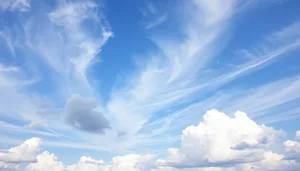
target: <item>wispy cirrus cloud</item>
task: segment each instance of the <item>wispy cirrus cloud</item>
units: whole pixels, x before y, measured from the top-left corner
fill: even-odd
[[[3,161],[9,163],[26,163],[35,162],[36,160],[36,156],[39,152],[40,150],[41,140],[38,138],[32,138],[25,141],[25,142],[18,146],[11,148],[6,152],[0,152],[0,161]]]
[[[243,49],[239,55],[245,60],[239,64],[227,65],[217,69],[211,69],[208,67],[209,72],[205,73],[205,76],[210,76],[210,80],[203,82],[200,74],[198,78],[199,85],[191,86],[181,91],[191,95],[190,98],[193,98],[194,93],[197,93],[199,100],[179,110],[170,112],[170,114],[160,117],[155,120],[149,121],[141,131],[155,129],[150,135],[153,136],[158,134],[155,130],[160,130],[159,134],[161,134],[171,130],[176,127],[179,129],[186,126],[185,123],[189,123],[198,118],[197,112],[204,111],[215,107],[231,113],[238,109],[245,111],[252,117],[262,117],[258,119],[262,122],[268,123],[297,117],[298,109],[293,107],[293,101],[299,100],[298,95],[292,92],[298,91],[298,75],[292,75],[290,78],[282,79],[268,83],[258,85],[252,88],[239,88],[231,90],[222,90],[222,86],[228,84],[232,81],[250,73],[266,67],[275,62],[282,59],[299,48],[300,38],[296,30],[299,30],[299,23],[297,22],[292,24],[272,33],[263,40],[257,46],[252,49]],[[207,97],[205,97],[209,92],[212,93]],[[288,108],[292,109],[290,111],[286,110]],[[281,115],[277,115],[276,113],[281,113]],[[204,90],[204,94],[200,93]],[[274,113],[275,110],[279,112]]]
[[[87,72],[90,66],[93,61],[99,60],[98,55],[102,47],[112,35],[110,26],[101,10],[101,4],[93,1],[69,1],[61,0],[54,3],[54,7],[43,1],[39,2],[42,10],[35,8],[28,11],[25,16],[15,14],[15,20],[5,26],[1,32],[1,37],[11,52],[12,60],[17,61],[15,66],[7,66],[2,60],[0,65],[1,107],[1,127],[5,130],[13,130],[15,135],[21,135],[21,132],[27,135],[34,134],[47,137],[52,140],[59,137],[63,139],[70,139],[70,136],[63,136],[66,132],[71,130],[72,127],[66,124],[67,110],[66,102],[74,94],[80,94],[81,96],[89,98],[96,99],[98,105],[97,92],[91,87]],[[75,122],[82,123],[86,123],[84,129],[89,126],[84,117],[78,118],[76,114]],[[10,120],[18,121],[18,124],[9,124]],[[44,122],[37,127],[33,127],[36,123],[40,123],[40,120]],[[101,113],[94,112],[92,116],[97,118],[97,115]],[[20,66],[16,64],[24,60],[24,64]],[[45,94],[45,89],[50,90]],[[30,1],[26,1],[30,7]],[[75,145],[69,143],[70,147]],[[80,142],[78,146],[83,145]],[[95,121],[94,119],[88,121]]]
[[[163,52],[152,56],[151,55],[149,60],[145,65],[145,69],[140,71],[132,78],[128,78],[126,85],[119,90],[112,92],[112,100],[108,102],[108,110],[115,118],[121,130],[127,132],[135,132],[150,118],[153,113],[176,104],[181,99],[187,95],[187,93],[179,93],[174,95],[175,92],[179,92],[183,89],[189,88],[196,84],[195,80],[203,66],[208,63],[209,59],[213,56],[212,50],[210,46],[220,35],[223,26],[219,26],[230,14],[233,7],[233,3],[228,3],[225,7],[217,6],[213,3],[203,4],[193,3],[189,4],[193,10],[189,15],[191,17],[184,32],[186,39],[181,42],[174,40],[171,42],[165,42],[161,39],[154,40],[158,47]],[[218,10],[213,8],[221,8]],[[206,13],[202,14],[203,10]],[[223,13],[221,16],[219,13]],[[135,121],[133,124],[131,121]]]
[[[98,5],[92,1],[77,1],[73,2],[65,1],[60,1],[57,8],[45,14],[41,14],[40,16],[34,16],[24,23],[25,37],[25,45],[48,65],[50,71],[53,70],[57,72],[56,77],[65,82],[65,91],[69,92],[69,95],[76,92],[85,95],[91,95],[92,89],[89,84],[86,72],[90,64],[96,57],[100,51],[101,48],[112,35],[110,27],[108,23],[102,15]],[[91,27],[97,26],[96,30],[89,29],[83,22],[89,22]]]
[[[168,15],[164,9],[161,9],[161,4],[158,6],[152,2],[150,1],[145,1],[146,5],[145,4],[145,8],[140,9],[141,12],[143,17],[142,24],[143,24],[145,29],[149,29],[154,28],[164,23],[168,19]]]
[[[20,11],[25,12],[29,10],[31,6],[30,4],[31,0],[1,0],[0,3],[0,10],[3,11],[7,11],[5,10],[12,11]]]
[[[240,6],[232,1],[231,3],[200,1],[195,1],[194,7],[190,7],[191,15],[186,14],[190,19],[185,23],[186,27],[183,31],[185,39],[178,41],[171,38],[153,36],[153,40],[162,52],[149,57],[150,58],[145,64],[145,69],[139,70],[134,77],[127,78],[127,86],[113,92],[111,100],[108,103],[108,110],[116,119],[116,124],[119,130],[132,133],[143,132],[150,129],[150,135],[154,136],[159,132],[161,133],[176,125],[172,123],[172,117],[185,116],[179,119],[192,118],[189,107],[206,110],[208,109],[202,105],[208,103],[209,106],[222,108],[221,102],[229,106],[236,105],[236,110],[244,107],[238,105],[241,98],[250,99],[247,95],[236,96],[231,92],[230,99],[236,99],[232,104],[228,104],[230,100],[224,100],[222,96],[217,97],[213,95],[213,99],[206,97],[230,82],[248,74],[263,68],[283,58],[283,57],[299,48],[299,35],[297,31],[299,28],[298,21],[292,24],[272,33],[259,42],[252,48],[241,50],[243,60],[238,63],[217,66],[213,65],[213,61],[221,57],[220,51],[226,45],[226,36],[223,35],[228,33],[225,27],[230,24],[230,19],[237,15],[235,12]],[[265,88],[261,87],[261,92],[268,94],[278,90],[277,88],[269,86]],[[278,98],[278,103],[282,104],[294,98],[283,92],[282,97],[287,98],[286,101],[282,98]],[[253,93],[258,96],[255,103],[251,102],[254,105],[262,105],[262,100],[257,100],[265,95]],[[282,88],[291,83],[298,84],[291,78],[291,82],[278,85]],[[169,115],[160,115],[168,110],[171,111]],[[203,101],[203,103],[190,103],[194,100]],[[188,107],[174,107],[181,104],[186,104]],[[278,105],[274,98],[274,105],[270,103],[269,107]],[[157,119],[162,121],[163,124],[155,124]],[[251,89],[245,91],[252,95]],[[153,128],[147,125],[156,125]],[[253,106],[248,108],[257,109]],[[269,109],[267,104],[265,110]],[[186,118],[186,114],[191,115]],[[262,109],[261,112],[267,112]],[[257,115],[259,111],[255,111]]]

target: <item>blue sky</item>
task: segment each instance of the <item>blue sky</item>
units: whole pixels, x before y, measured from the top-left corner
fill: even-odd
[[[300,125],[300,64],[299,56],[300,48],[300,19],[299,12],[300,2],[296,0],[225,0],[194,0],[188,1],[172,0],[126,0],[122,1],[110,0],[0,0],[0,169],[35,171],[47,169],[61,171],[94,170],[168,170],[172,171],[181,170],[246,170],[250,168],[257,170],[296,170],[300,168]],[[42,168],[46,163],[50,164],[48,168]]]

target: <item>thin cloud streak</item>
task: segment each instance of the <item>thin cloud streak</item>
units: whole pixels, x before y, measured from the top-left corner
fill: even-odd
[[[187,35],[187,38],[183,43],[175,44],[179,42],[169,44],[159,43],[158,46],[164,50],[164,54],[158,54],[155,56],[151,57],[145,67],[147,69],[140,71],[135,77],[127,79],[128,85],[111,93],[111,101],[109,101],[107,106],[108,110],[115,117],[117,129],[124,130],[129,133],[134,133],[150,118],[152,114],[166,107],[174,105],[181,99],[187,97],[184,93],[174,98],[165,99],[164,96],[169,93],[185,88],[189,87],[194,84],[192,80],[196,78],[198,72],[208,61],[208,60],[212,55],[209,46],[218,38],[222,28],[220,25],[224,20],[219,13],[220,12],[226,18],[232,9],[233,3],[221,8],[213,3],[208,3],[209,7],[202,4],[196,4],[192,3],[188,5],[194,5],[195,11],[199,13],[199,17],[195,17],[195,13],[191,14],[191,20],[187,23],[188,27],[185,31]],[[170,52],[174,50],[179,55],[174,55]],[[200,14],[203,9],[205,11],[205,15],[200,15]],[[156,105],[150,106],[155,101]],[[212,10],[215,8],[220,8],[219,10]],[[203,24],[202,19],[205,19]],[[142,107],[142,109],[136,107]],[[200,40],[205,40],[204,42]]]
[[[190,25],[186,35],[190,35],[185,43],[163,42],[158,39],[157,44],[163,52],[163,55],[159,54],[151,58],[146,65],[146,69],[136,74],[137,76],[128,80],[128,86],[116,91],[112,93],[112,99],[108,104],[108,111],[113,115],[117,116],[117,121],[116,125],[120,125],[119,130],[127,129],[128,132],[134,133],[143,128],[143,124],[152,124],[147,121],[159,112],[177,105],[184,103],[188,105],[189,101],[185,101],[185,99],[195,99],[194,94],[204,92],[209,93],[238,78],[267,66],[273,62],[279,60],[289,53],[299,48],[300,44],[300,35],[295,31],[299,29],[299,21],[278,31],[265,38],[255,50],[243,50],[253,57],[248,60],[233,67],[226,67],[219,69],[212,69],[210,65],[210,61],[220,55],[211,52],[215,50],[211,44],[223,33],[221,28],[228,24],[227,18],[230,18],[230,10],[234,11],[234,4],[225,11],[215,14],[214,12],[219,10],[212,10],[224,5],[220,4],[208,7],[204,5],[203,9],[206,15],[199,15],[200,17],[190,21],[197,21]],[[197,25],[200,23],[209,26],[210,30]],[[205,35],[197,34],[196,28],[202,32],[206,33]],[[165,120],[168,125],[170,121],[168,115]],[[205,23],[196,20],[202,18]],[[167,130],[166,126],[162,126],[163,130]],[[209,70],[208,74],[200,74],[204,73]],[[206,40],[200,43],[199,40]],[[221,22],[223,26],[220,26]]]
[[[232,91],[228,92],[225,91],[220,94],[213,95],[212,98],[205,98],[199,102],[195,103],[187,104],[188,106],[172,113],[164,117],[161,117],[156,120],[150,121],[143,126],[148,129],[154,129],[155,134],[151,133],[149,136],[158,135],[157,131],[162,135],[168,131],[174,130],[173,126],[178,126],[178,124],[169,124],[174,119],[179,120],[183,123],[189,123],[193,120],[194,114],[188,111],[192,109],[195,111],[204,111],[209,109],[208,106],[212,108],[217,107],[230,113],[235,111],[235,109],[239,109],[248,113],[252,117],[256,116],[250,114],[255,113],[256,115],[269,115],[267,120],[273,120],[272,117],[277,117],[277,121],[289,118],[289,116],[297,117],[293,115],[298,112],[295,111],[289,114],[285,112],[280,116],[272,115],[272,108],[274,107],[299,98],[294,92],[298,92],[298,77],[296,76],[265,85],[258,86],[252,89],[243,90],[242,93]],[[299,29],[299,21],[273,33],[268,37],[266,39],[261,46],[265,47],[271,39],[272,40],[272,45],[268,47],[266,51],[256,52],[254,57],[246,62],[234,67],[237,69],[229,69],[225,74],[218,76],[207,82],[196,86],[181,90],[183,92],[187,94],[190,93],[195,93],[200,90],[207,92],[216,91],[221,86],[250,72],[252,72],[266,66],[272,62],[279,60],[289,53],[299,48],[300,44],[300,37],[295,31]],[[250,54],[255,54],[250,50],[245,50]],[[273,96],[276,91],[277,95]],[[190,116],[186,116],[188,112]],[[277,44],[273,42],[276,40]],[[226,106],[230,106],[230,109]],[[141,128],[142,131],[145,128]],[[182,126],[187,126],[183,124]]]

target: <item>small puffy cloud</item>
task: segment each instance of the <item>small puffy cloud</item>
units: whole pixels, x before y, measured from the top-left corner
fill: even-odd
[[[190,126],[185,129],[181,137],[181,146],[177,149],[173,148],[169,149],[169,158],[164,165],[169,165],[180,168],[191,167],[227,166],[238,164],[261,161],[263,158],[264,151],[270,147],[282,133],[281,131],[277,131],[272,128],[257,124],[244,113],[240,112],[236,112],[232,118],[216,110],[211,110],[206,112],[201,123],[196,126]]]
[[[108,167],[104,162],[103,160],[96,160],[89,157],[83,156],[82,156],[77,164],[72,165],[67,167],[66,171],[109,171],[108,168]]]
[[[143,171],[150,170],[150,167],[153,167],[153,161],[154,155],[146,155],[130,154],[128,155],[122,156],[118,156],[113,158],[111,163],[106,163],[105,164],[103,160],[96,160],[89,157],[87,157],[83,156],[77,164],[73,165],[67,167],[67,171],[124,171]]]
[[[110,171],[109,168],[110,168],[110,164],[105,164],[103,160],[96,160],[92,158],[84,156],[81,157],[78,163],[69,166],[65,166],[62,162],[61,163],[55,155],[46,151],[41,154],[37,156],[37,161],[38,162],[29,164],[26,168],[25,171]]]
[[[285,149],[287,152],[291,152],[295,153],[300,154],[300,142],[292,141],[293,140],[288,140],[284,142],[284,145]]]
[[[11,170],[20,171],[22,170],[27,171],[118,171],[122,170],[131,171],[143,171],[149,170],[154,167],[155,163],[154,158],[155,156],[151,154],[143,155],[136,154],[132,154],[121,156],[117,156],[113,158],[111,162],[106,163],[102,160],[97,160],[90,157],[82,156],[78,163],[72,165],[66,166],[53,154],[47,151],[38,154],[40,150],[39,149],[41,142],[41,140],[37,138],[32,138],[27,140],[19,146],[14,147],[8,150],[2,150],[0,154],[0,171],[4,170],[5,171]],[[24,169],[19,164],[23,162],[30,162]]]
[[[95,101],[89,100],[82,97],[78,95],[73,95],[68,99],[67,103],[66,108],[68,114],[66,119],[67,123],[73,127],[86,132],[97,133],[103,133],[105,129],[111,128],[107,120],[101,113],[96,110],[97,104]]]
[[[7,152],[0,152],[0,161],[14,163],[21,163],[34,162],[36,161],[36,157],[40,150],[41,140],[42,139],[36,138],[32,138],[25,141],[25,142],[20,145],[7,150]]]
[[[112,161],[111,167],[111,171],[117,171],[121,170],[132,171],[139,171],[150,170],[151,167],[153,167],[153,161],[154,155],[149,154],[147,155],[129,154],[131,155],[120,156],[114,157]]]
[[[26,168],[25,171],[62,171],[64,170],[64,166],[62,162],[58,161],[57,157],[53,154],[52,154],[47,151],[45,151],[37,156],[37,162],[29,164]]]

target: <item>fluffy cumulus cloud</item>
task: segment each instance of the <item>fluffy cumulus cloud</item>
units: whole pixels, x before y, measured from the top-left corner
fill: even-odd
[[[130,155],[120,156],[114,157],[111,162],[112,163],[106,163],[105,164],[103,160],[96,160],[89,157],[87,157],[83,156],[78,163],[74,165],[68,166],[66,170],[71,171],[120,171],[124,170],[129,171],[135,171],[150,170],[150,167],[153,167],[153,160],[154,156],[152,155],[148,155],[128,154]]]
[[[37,162],[28,165],[25,170],[28,171],[124,171],[122,170],[131,171],[139,171],[150,170],[150,167],[154,166],[150,164],[155,162],[153,160],[154,155],[144,155],[132,154],[121,156],[114,157],[110,163],[106,163],[102,160],[97,160],[90,157],[82,156],[78,163],[68,166],[64,166],[62,162],[58,161],[57,157],[53,154],[46,151],[41,154],[37,156]]]
[[[251,170],[256,171],[295,171],[300,169],[299,157],[300,155],[300,143],[296,141],[286,140],[281,147],[285,153],[281,154],[277,152],[281,143],[277,140],[282,136],[283,132],[264,125],[260,125],[251,120],[244,112],[236,112],[233,117],[227,115],[216,110],[210,110],[205,113],[202,121],[196,126],[190,126],[183,130],[181,141],[179,148],[170,148],[168,157],[164,160],[160,159],[156,156],[151,154],[139,155],[141,154],[129,154],[115,157],[109,162],[105,162],[100,159],[94,159],[83,155],[76,164],[65,166],[55,155],[46,151],[39,154],[41,141],[38,137],[27,140],[19,146],[14,147],[8,150],[2,150],[0,157],[0,170],[51,171],[151,171],[247,171]],[[19,164],[23,162],[32,162],[22,169]]]
[[[252,120],[243,112],[236,112],[232,118],[216,110],[210,110],[203,116],[203,120],[198,126],[188,126],[183,132],[181,139],[181,146],[177,149],[173,148],[169,149],[169,159],[167,163],[175,167],[194,167],[217,166],[229,166],[234,164],[254,162],[262,160],[264,151],[270,147],[282,133],[281,131],[277,131],[269,127],[257,124]]]
[[[108,167],[104,162],[103,160],[96,160],[89,157],[83,156],[82,156],[77,164],[72,165],[67,167],[66,170],[69,171],[86,171],[84,170],[91,171],[108,171]]]
[[[129,154],[131,155],[122,156],[118,156],[113,158],[111,166],[111,170],[114,171],[124,170],[129,171],[135,171],[150,170],[151,167],[153,167],[153,165],[152,161],[154,157],[154,155],[145,155]]]
[[[287,155],[287,159],[291,160],[295,160],[300,161],[300,142],[294,141],[292,140],[288,140],[283,143],[285,151],[286,151]]]
[[[82,97],[78,95],[73,95],[68,99],[67,103],[66,108],[68,114],[67,119],[67,123],[72,126],[80,130],[93,133],[103,133],[105,129],[110,128],[109,124],[107,120],[101,113],[96,110],[97,104],[95,101],[89,100]]]
[[[35,162],[36,160],[36,156],[39,152],[40,151],[41,139],[37,138],[32,138],[25,141],[25,142],[20,145],[9,149],[10,150],[0,152],[0,161],[1,161],[9,163],[18,163]]]
[[[37,162],[29,164],[25,170],[32,171],[60,171],[64,170],[64,164],[63,166],[62,162],[58,161],[57,157],[53,154],[50,153],[46,151],[37,156]]]

